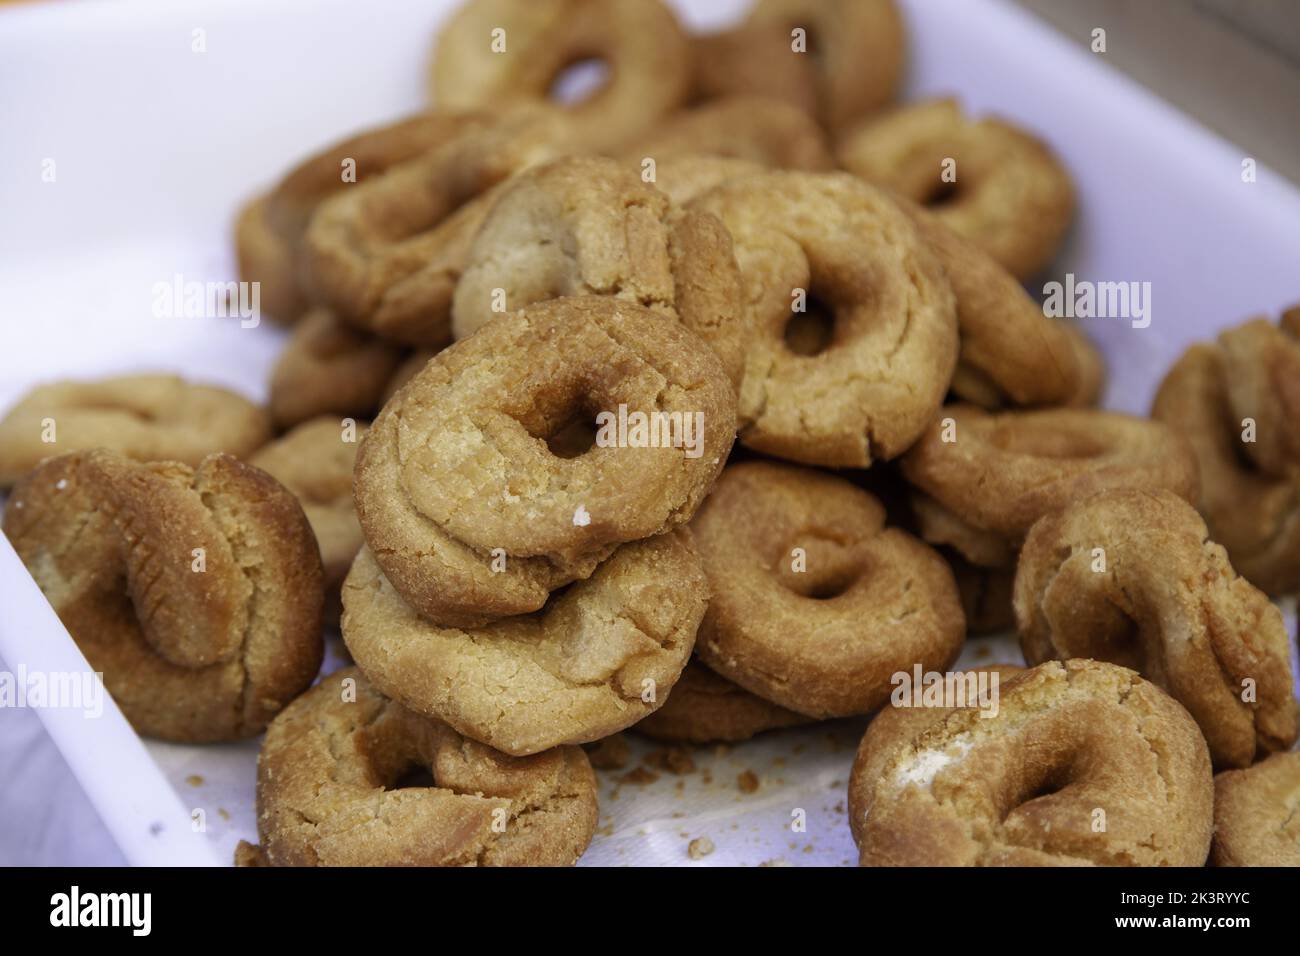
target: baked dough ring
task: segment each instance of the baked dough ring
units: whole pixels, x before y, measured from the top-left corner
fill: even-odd
[[[756,96],[783,101],[811,117],[817,116],[818,107],[817,71],[814,58],[794,52],[790,29],[778,22],[755,23],[744,22],[730,29],[710,34],[696,35],[691,38],[693,73],[692,95],[694,100],[706,102],[738,96]]]
[[[1242,444],[1242,450],[1262,473],[1278,476],[1300,475],[1300,438],[1293,424],[1300,419],[1300,305],[1283,314],[1280,326],[1260,317],[1221,333],[1218,339],[1224,380],[1234,421],[1239,423],[1248,417],[1256,421],[1256,441]]]
[[[339,419],[326,416],[305,422],[264,447],[249,459],[250,464],[268,473],[297,497],[319,545],[327,591],[340,586],[363,542],[352,493],[352,477],[359,442],[364,439],[367,429],[365,423],[353,423],[350,429],[345,429]]]
[[[259,195],[240,208],[234,227],[234,239],[239,277],[242,282],[257,283],[259,312],[280,323],[288,325],[297,322],[310,305],[298,282],[294,250],[272,226],[268,216],[268,195]]]
[[[511,758],[461,736],[441,721],[418,716],[379,695],[355,667],[335,672],[290,705],[270,726],[258,759],[257,806],[263,866],[561,866],[573,864],[588,846],[597,824],[597,781],[586,756],[578,747],[564,747],[526,758]],[[417,767],[430,770],[434,785],[401,786],[403,776]]]
[[[1177,702],[1130,670],[1102,662],[1075,660],[1047,663],[1000,682],[998,715],[985,718],[979,708],[917,710],[887,709],[872,721],[859,749],[849,783],[849,810],[862,865],[877,866],[1202,866],[1207,858],[1213,823],[1213,789],[1208,752],[1195,723]]]
[[[568,152],[572,142],[560,113],[544,110],[520,110],[499,117],[477,119],[446,144],[393,167],[322,202],[312,218],[303,239],[302,260],[304,279],[313,296],[356,326],[397,343],[438,349],[450,341],[450,302],[471,241],[505,179],[524,168]]]
[[[462,340],[495,317],[494,299],[503,295],[505,308],[513,311],[540,301],[569,296],[610,296],[645,307],[685,325],[711,346],[722,362],[732,383],[739,387],[749,335],[737,268],[729,235],[717,218],[696,212],[674,212],[667,197],[613,159],[571,156],[518,175],[503,191],[477,233],[453,300],[453,334]]]
[[[689,209],[715,214],[730,230],[754,329],[739,404],[742,442],[755,450],[809,464],[864,468],[876,460],[897,457],[920,436],[938,409],[955,368],[958,346],[954,300],[941,266],[906,215],[880,191],[845,174],[778,171],[727,181],[694,201]],[[829,346],[815,355],[796,354],[785,339],[799,289],[806,293],[810,319],[821,301],[835,315]]]
[[[884,527],[885,510],[875,497],[842,479],[808,469],[754,460],[728,467],[692,524],[713,594],[697,640],[697,655],[710,668],[749,691],[796,712],[820,719],[866,713],[879,707],[889,698],[891,675],[919,663],[927,669],[942,669],[956,659],[966,632],[955,583],[945,562],[932,549],[901,529]],[[795,570],[801,548],[805,570]]]
[[[1210,862],[1216,866],[1300,866],[1300,772],[1300,751],[1274,755],[1247,769],[1226,771],[1215,776],[1215,832]]]
[[[1211,538],[1225,546],[1233,566],[1246,578],[1271,595],[1285,594],[1300,588],[1300,476],[1270,476],[1251,466],[1241,440],[1243,427],[1240,419],[1233,420],[1221,349],[1203,344],[1192,346],[1172,368],[1158,390],[1151,415],[1186,437],[1194,451],[1201,477],[1198,509],[1206,520]]]
[[[784,28],[788,54],[811,59],[815,76],[819,119],[833,133],[839,133],[855,120],[894,101],[901,80],[906,53],[905,27],[893,0],[758,0],[746,21],[753,26],[776,24]],[[799,55],[791,51],[791,32],[796,26],[806,30],[807,51]]]
[[[1167,489],[1190,501],[1196,499],[1197,466],[1187,442],[1159,423],[1097,410],[1059,409],[989,413],[970,405],[949,405],[900,463],[906,479],[970,526],[1018,543],[1038,518],[1090,494],[1110,488]]]
[[[289,428],[322,415],[371,419],[381,405],[384,392],[403,361],[404,351],[343,321],[327,309],[317,308],[305,315],[294,328],[273,369],[270,382],[269,410],[276,425],[281,428]]]
[[[432,97],[439,106],[455,109],[507,106],[547,102],[558,79],[573,65],[595,58],[608,67],[609,82],[586,98],[567,106],[578,136],[596,148],[624,141],[679,106],[689,92],[691,66],[689,44],[672,12],[658,0],[474,0],[455,12],[439,34],[432,69]]]
[[[254,735],[316,676],[323,654],[321,630],[322,578],[319,554],[307,520],[294,497],[265,473],[225,454],[210,455],[193,468],[177,462],[136,463],[106,450],[71,453],[45,462],[15,487],[4,515],[3,530],[94,670],[103,672],[104,685],[137,731],[148,736],[189,743],[231,740]]]
[[[624,729],[661,706],[688,661],[709,592],[699,558],[685,528],[620,547],[587,578],[553,599],[539,614],[512,617],[473,629],[444,628],[420,617],[389,584],[369,551],[363,549],[343,586],[343,637],[354,660],[378,689],[418,713],[439,717],[464,734],[512,755],[532,754],[557,745],[593,741]]]
[[[1009,122],[990,117],[974,120],[965,117],[956,99],[937,99],[904,106],[869,121],[846,136],[837,153],[843,167],[869,181],[885,186],[918,203],[928,204],[943,223],[981,248],[1021,281],[1033,277],[1053,259],[1073,219],[1075,202],[1072,180],[1048,145]],[[945,182],[942,177],[946,159],[956,160],[955,182]]]
[[[796,713],[748,692],[717,674],[694,658],[687,665],[663,706],[636,724],[632,730],[656,740],[697,744],[716,742],[739,742],[747,740],[764,731],[813,724],[812,719]]]
[[[0,421],[0,488],[10,486],[45,458],[74,451],[99,447],[110,449],[136,460],[173,460],[196,466],[207,454],[220,451],[244,457],[272,437],[267,412],[236,394],[220,387],[192,384],[170,375],[132,375],[92,381],[62,381],[32,388]]]
[[[617,544],[657,534],[689,521],[721,469],[735,435],[734,393],[716,356],[687,329],[652,312],[611,297],[557,299],[502,316],[435,357],[385,405],[360,449],[355,480],[356,500],[366,541],[395,589],[424,616],[443,624],[472,624],[540,608],[550,590],[587,575]],[[594,446],[578,457],[558,457],[545,442],[571,422],[591,421],[623,406],[630,412],[680,414],[682,423],[703,424],[696,449],[659,442],[657,447]],[[493,571],[494,553],[506,558],[504,570]]]
[[[1017,571],[1014,600],[1022,650],[1028,663],[1080,657],[1109,661],[1137,670],[1180,702],[1200,725],[1216,767],[1248,767],[1258,754],[1287,749],[1297,738],[1296,712],[1287,635],[1281,613],[1265,595],[1235,573],[1222,546],[1210,541],[1206,525],[1191,506],[1169,491],[1110,490],[1078,502],[1037,522],[1024,543]],[[1253,700],[1244,700],[1246,686],[1253,688]]]

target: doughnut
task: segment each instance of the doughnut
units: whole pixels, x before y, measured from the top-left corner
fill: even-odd
[[[833,169],[835,165],[821,130],[807,114],[778,100],[755,96],[736,96],[709,102],[669,117],[663,123],[620,151],[625,158],[639,164],[647,157],[655,160],[687,153],[702,153],[747,160],[769,167],[815,171]]]
[[[697,101],[708,102],[737,95],[763,97],[782,101],[812,117],[817,116],[818,104],[817,76],[814,58],[793,52],[791,30],[776,22],[754,24],[744,22],[721,32],[693,36],[690,41],[693,71],[692,98]]]
[[[688,661],[707,599],[707,584],[688,530],[678,530],[621,546],[588,577],[553,598],[541,611],[467,629],[439,626],[419,616],[393,588],[368,550],[362,550],[344,584],[342,631],[349,653],[376,688],[417,713],[439,718],[467,736],[514,756],[536,753],[558,745],[589,742],[621,731],[661,706]]]
[[[270,725],[258,758],[257,801],[260,847],[243,850],[245,862],[275,866],[562,866],[574,864],[591,841],[598,819],[596,777],[581,747],[563,747],[525,758],[506,756],[461,735],[440,720],[419,716],[380,695],[356,668],[335,672],[286,708]],[[417,772],[426,770],[431,780],[421,780]]]
[[[1038,138],[1010,123],[994,117],[968,119],[955,99],[937,99],[906,105],[869,120],[845,136],[838,149],[839,163],[852,173],[929,207],[941,222],[988,253],[1017,279],[1025,280],[1039,273],[1054,257],[1073,219],[1075,203],[1072,179],[1052,150]],[[955,160],[952,181],[944,181],[948,159]]]
[[[714,217],[694,212],[675,213],[667,197],[612,159],[571,156],[520,174],[504,189],[475,238],[453,300],[452,327],[457,340],[471,334],[494,317],[494,298],[504,295],[504,306],[511,310],[562,296],[610,296],[649,308],[685,325],[712,347],[722,361],[732,382],[739,386],[748,338],[738,272],[727,231]]]
[[[443,146],[396,165],[321,202],[303,237],[301,259],[304,282],[313,296],[351,324],[400,344],[438,349],[450,341],[450,302],[473,236],[492,205],[504,179],[527,167],[567,152],[574,141],[560,113],[534,109],[477,120]]]
[[[276,426],[287,429],[323,415],[369,419],[382,404],[382,396],[403,360],[403,350],[344,322],[327,309],[317,308],[305,315],[295,326],[273,369],[270,382],[269,410]]]
[[[967,632],[972,635],[986,635],[1012,631],[1015,627],[1015,618],[1012,600],[1015,575],[1015,565],[996,567],[982,567],[972,564],[959,555],[945,554],[954,575],[967,624]]]
[[[0,488],[9,487],[48,457],[84,449],[107,448],[140,461],[171,460],[195,466],[209,453],[224,451],[242,457],[264,444],[272,435],[266,411],[224,388],[194,384],[168,375],[131,375],[91,381],[61,381],[33,388],[0,419]]]
[[[954,300],[941,266],[908,217],[880,191],[846,174],[775,171],[724,182],[692,202],[690,210],[715,214],[731,232],[753,330],[739,402],[740,440],[753,450],[803,463],[836,467],[866,467],[875,460],[895,458],[919,438],[939,408],[956,364],[958,344]],[[786,327],[820,323],[829,321],[825,348],[808,355],[791,350]]]
[[[326,588],[331,590],[340,586],[363,542],[353,500],[352,477],[358,443],[365,437],[366,425],[358,422],[346,429],[338,418],[325,416],[304,422],[250,456],[249,463],[269,474],[297,497],[319,545]]]
[[[267,474],[226,454],[209,455],[193,467],[177,462],[139,463],[103,449],[70,453],[44,462],[15,487],[4,513],[3,530],[88,661],[134,728],[145,736],[190,743],[232,740],[258,734],[272,717],[315,678],[322,659],[321,612],[323,589],[320,557],[310,528],[295,498]]]
[[[1250,417],[1256,421],[1256,441],[1241,444],[1241,449],[1261,472],[1277,476],[1300,475],[1300,440],[1293,423],[1300,420],[1300,306],[1295,306],[1278,326],[1261,317],[1221,333],[1218,339],[1225,384],[1234,422]]]
[[[616,545],[663,532],[688,522],[720,471],[735,436],[735,394],[717,358],[691,331],[655,313],[610,296],[555,299],[500,316],[436,356],[384,406],[359,450],[354,486],[361,526],[374,557],[396,591],[422,615],[440,624],[465,626],[540,609],[551,589],[588,575]],[[617,419],[626,412],[627,429],[615,422],[583,454],[560,456],[547,440],[608,415]],[[634,435],[631,424],[634,413],[672,427]]]
[[[1022,650],[1028,663],[1085,656],[1135,669],[1181,703],[1201,727],[1216,767],[1246,767],[1260,754],[1287,749],[1297,738],[1296,712],[1287,635],[1280,610],[1261,592],[1235,573],[1222,546],[1210,541],[1206,525],[1191,505],[1169,491],[1114,489],[1080,500],[1037,521],[1026,539],[1017,568],[1014,603]]]
[[[380,404],[386,404],[399,389],[424,367],[436,352],[426,349],[414,349],[409,352],[385,384]]]
[[[625,141],[681,105],[689,93],[691,70],[690,45],[672,12],[659,0],[477,0],[463,5],[444,25],[437,42],[431,74],[433,101],[443,108],[458,109],[523,105],[549,102],[566,108],[578,136],[596,148]],[[574,102],[565,102],[560,82],[572,67],[594,60],[607,68],[608,79],[589,95]]]
[[[1099,404],[1106,380],[1106,368],[1104,360],[1098,348],[1077,326],[1067,320],[1055,319],[1053,321],[1064,331],[1074,354],[1079,373],[1078,387],[1065,401],[1066,407],[1085,408],[1094,408]]]
[[[1300,793],[1300,751],[1273,755],[1250,768],[1225,771],[1215,776],[1215,831],[1210,860],[1214,866],[1300,866],[1300,813],[1296,813],[1297,797]]]
[[[1194,452],[1201,476],[1198,509],[1205,518],[1211,537],[1226,548],[1233,567],[1256,586],[1273,596],[1300,590],[1300,475],[1273,476],[1259,470],[1244,449],[1245,420],[1232,409],[1222,351],[1214,345],[1193,345],[1171,369],[1157,391],[1151,415],[1187,439]]]
[[[1029,297],[1021,283],[978,246],[956,233],[931,212],[902,199],[903,208],[912,215],[922,235],[941,262],[955,296],[960,340],[959,358],[951,389],[960,399],[992,409],[1005,405],[1063,405],[1087,396],[1100,376],[1100,358],[1084,336],[1064,321],[1046,318],[1040,305]]]
[[[1195,722],[1176,701],[1129,669],[1089,659],[1045,663],[1000,681],[996,717],[976,707],[915,709],[887,708],[867,727],[849,781],[849,815],[862,866],[1202,866],[1207,858],[1213,825],[1213,788],[1209,754]]]
[[[717,674],[693,658],[687,665],[663,706],[633,726],[634,731],[656,740],[696,744],[745,741],[764,731],[806,725],[812,720],[748,692]]]
[[[900,465],[905,479],[968,525],[1018,543],[1037,519],[1087,495],[1111,488],[1130,487],[1142,490],[1168,489],[1189,501],[1196,499],[1197,466],[1187,442],[1161,423],[1098,410],[1065,408],[990,413],[970,405],[945,406],[939,417],[903,458]]]
[[[705,665],[754,694],[805,716],[823,719],[871,712],[889,700],[891,675],[919,663],[928,669],[943,669],[957,657],[966,631],[956,586],[945,562],[933,550],[902,529],[885,527],[885,511],[877,498],[839,477],[776,462],[748,461],[728,467],[691,524],[713,593],[697,638],[696,654]]]
[[[269,196],[261,195],[249,201],[238,213],[234,229],[234,239],[239,277],[242,282],[257,283],[259,308],[262,313],[282,324],[293,324],[309,309],[309,302],[298,284],[294,251],[272,227],[267,214]]]
[[[1017,555],[1015,545],[1005,537],[970,525],[924,492],[913,490],[910,500],[911,509],[916,521],[917,534],[927,543],[954,552],[972,566],[984,569],[1002,569],[1014,567]]]
[[[855,120],[890,103],[895,97],[901,80],[906,53],[905,27],[893,0],[758,0],[748,17],[747,24],[756,27],[776,24],[784,30],[786,54],[811,60],[820,121],[833,133],[840,133]],[[792,32],[796,27],[805,30],[806,52],[794,54]]]

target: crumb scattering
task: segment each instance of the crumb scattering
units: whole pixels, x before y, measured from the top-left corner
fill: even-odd
[[[749,794],[755,793],[759,788],[759,780],[752,770],[745,770],[737,776],[737,787],[742,793]]]
[[[690,841],[687,848],[688,856],[694,860],[699,860],[711,854],[715,849],[715,845],[711,839],[706,836],[702,836]]]

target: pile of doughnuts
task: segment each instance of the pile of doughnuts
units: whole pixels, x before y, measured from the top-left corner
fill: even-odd
[[[745,20],[724,33],[690,36],[661,0],[470,0],[436,38],[429,110],[352,136],[302,162],[237,217],[238,268],[288,334],[264,409],[223,390],[153,375],[39,387],[0,419],[0,484],[12,486],[3,529],[129,720],[143,734],[194,744],[264,734],[257,775],[258,845],[240,845],[241,865],[572,865],[597,831],[597,777],[584,747],[627,730],[680,745],[738,741],[831,719],[872,717],[848,779],[849,822],[863,865],[1300,865],[1291,641],[1273,597],[1300,590],[1300,441],[1287,429],[1300,408],[1300,310],[1248,324],[1188,353],[1168,375],[1150,420],[1097,409],[1106,371],[1081,329],[1048,316],[1022,284],[1053,261],[1074,217],[1075,193],[1066,165],[1033,133],[997,116],[968,116],[954,99],[896,103],[907,42],[894,0],[758,0]],[[953,672],[969,635],[1015,629],[1025,661]],[[336,621],[350,666],[317,680],[326,634]],[[918,705],[894,692],[913,673],[938,676],[945,692]],[[599,88],[573,96],[573,71],[592,60],[607,68]],[[991,707],[947,691],[991,686]]]

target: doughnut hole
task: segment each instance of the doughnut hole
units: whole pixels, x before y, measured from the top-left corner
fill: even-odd
[[[804,598],[820,601],[830,600],[846,595],[866,572],[865,556],[860,545],[848,536],[829,529],[809,529],[791,538],[783,552],[777,555],[775,576],[782,586]],[[794,570],[796,548],[804,550],[804,571]]]
[[[544,413],[540,416],[525,414],[519,422],[532,437],[545,443],[549,452],[558,459],[574,459],[586,454],[595,447],[597,435],[595,421],[598,413],[588,396],[582,394],[568,395],[569,403],[561,402],[559,409],[533,409]]]
[[[802,311],[792,311],[783,331],[783,341],[788,351],[795,355],[813,357],[821,354],[832,346],[835,338],[836,324],[834,311],[819,300],[809,296]]]
[[[597,56],[579,56],[566,63],[553,75],[546,97],[557,104],[571,106],[591,101],[606,91],[612,78],[612,67],[604,58]]]

